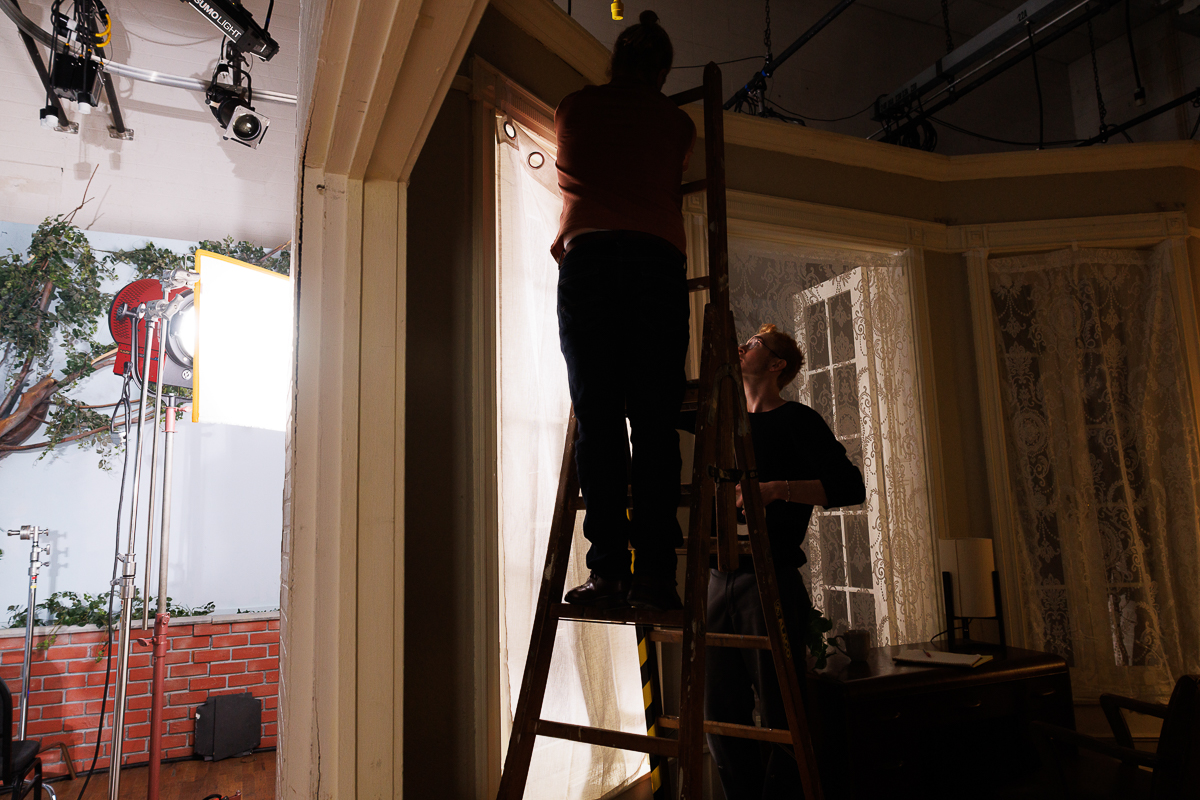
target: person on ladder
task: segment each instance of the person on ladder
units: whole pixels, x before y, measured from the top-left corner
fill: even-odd
[[[793,642],[804,642],[812,604],[798,571],[807,559],[801,548],[815,504],[828,508],[861,504],[866,499],[863,477],[820,414],[805,404],[783,400],[781,392],[798,373],[805,359],[794,339],[768,323],[738,349],[755,458],[786,627]],[[788,724],[770,651],[713,647],[706,649],[705,719],[752,726],[757,694],[763,728],[787,729]],[[727,800],[758,800],[802,797],[798,768],[790,747],[771,743],[764,765],[762,746],[753,740],[709,734],[707,738]],[[712,568],[708,586],[707,632],[764,636],[767,632],[751,557],[743,555],[740,568],[726,574]],[[804,670],[803,651],[797,653],[797,669]],[[743,505],[739,485],[736,504]]]
[[[610,83],[587,87],[564,98],[555,112],[558,181],[563,199],[560,231],[550,251],[559,263],[558,316],[560,337],[577,424],[576,463],[586,510],[584,533],[591,545],[586,558],[590,579],[565,593],[567,603],[604,608],[626,605],[666,609],[682,608],[676,588],[676,549],[683,541],[676,514],[680,493],[681,462],[675,423],[685,388],[684,363],[690,335],[681,183],[697,132],[690,118],[661,92],[674,56],[670,39],[652,11],[643,11],[639,23],[624,29],[613,47]],[[632,518],[626,515],[627,487],[632,482]],[[632,462],[626,431],[626,416],[632,433]],[[636,549],[632,577],[629,543]]]

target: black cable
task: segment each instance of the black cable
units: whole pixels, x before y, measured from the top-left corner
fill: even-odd
[[[263,29],[264,33],[268,32],[273,10],[275,0],[270,0],[268,10],[264,20]]]
[[[719,62],[715,62],[719,65],[723,65],[742,62],[743,61],[754,60],[758,60],[762,58],[761,56],[752,56],[748,57],[742,58]],[[678,66],[672,67],[672,70],[704,68],[708,64],[700,64],[698,65],[694,65]]]
[[[1017,146],[1038,147],[1038,142],[1026,142],[1002,139],[971,131],[940,119],[931,116],[927,118],[951,130],[973,137],[992,142]],[[1059,140],[1040,143],[1045,146],[1075,145],[1085,140],[1073,139],[1075,140]]]
[[[121,523],[129,458],[128,433],[131,421],[130,387],[132,374],[127,361],[125,372],[121,398],[114,410],[110,430],[114,428],[118,412],[123,406],[124,410],[124,435],[126,442],[118,504],[112,576],[106,619],[106,672],[97,732],[97,738],[92,763],[77,800],[82,800],[96,768],[101,747],[104,718],[112,671],[112,621],[114,598],[116,588],[118,555],[120,551]],[[139,418],[142,411],[139,407]]]
[[[875,101],[873,101],[865,107],[859,111],[849,115],[837,118],[822,118],[803,115],[785,108],[773,100],[768,100],[769,103],[782,111],[804,120],[810,121],[831,122],[838,122],[848,120],[859,116],[874,107]]]
[[[1044,149],[1044,115],[1043,96],[1037,61],[1036,50],[1032,25],[1026,22],[1028,38],[1031,47],[1030,56],[1035,82],[1036,91],[1038,103],[1039,121],[1039,132],[1037,149],[1040,150]]]
[[[1131,17],[1130,0],[1125,0],[1125,19],[1127,40],[1136,88],[1134,95],[1135,104],[1139,106],[1145,104],[1145,97],[1146,93],[1141,81],[1139,68],[1134,45]]]
[[[1090,16],[1087,21],[1087,29],[1096,98],[1099,121],[1099,133],[1104,134],[1108,127],[1106,120],[1107,109],[1103,98],[1099,75],[1097,53],[1093,26]]]
[[[949,13],[949,5],[948,0],[942,0],[942,13],[944,28],[946,43],[946,50],[947,54],[953,53],[954,47],[953,38],[951,29]]]
[[[931,643],[939,637],[948,633],[950,629],[946,629],[936,634],[928,640]]]

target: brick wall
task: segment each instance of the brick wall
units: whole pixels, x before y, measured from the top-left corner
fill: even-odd
[[[277,745],[279,614],[248,614],[172,620],[168,632],[170,639],[165,686],[163,754],[166,758],[191,755],[194,744],[194,711],[211,695],[250,692],[263,701],[262,748]],[[33,650],[30,712],[26,736],[40,739],[43,745],[66,742],[77,770],[89,769],[96,740],[98,719],[105,680],[104,631],[93,628],[72,627],[59,629],[54,644],[46,651]],[[130,657],[124,764],[144,762],[148,759],[150,694],[152,671],[148,649],[137,646]],[[0,675],[14,695],[14,706],[18,705],[24,638],[23,629],[0,630]],[[98,768],[109,764],[116,663],[115,653]],[[50,774],[66,773],[57,751],[43,755],[43,763]],[[51,633],[51,628],[36,628],[35,643]],[[19,712],[14,707],[14,736]],[[133,638],[141,636],[140,628],[134,627]]]

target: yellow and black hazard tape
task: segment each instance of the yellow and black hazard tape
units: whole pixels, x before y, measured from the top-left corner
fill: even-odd
[[[647,734],[651,736],[658,736],[657,721],[662,714],[662,705],[659,693],[658,657],[656,647],[648,639],[652,626],[637,625],[636,628],[638,640],[638,648]],[[669,800],[670,794],[666,758],[650,753],[649,758],[650,777],[654,800]]]

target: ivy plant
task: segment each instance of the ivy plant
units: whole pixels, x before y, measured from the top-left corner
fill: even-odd
[[[190,267],[197,248],[225,255],[283,274],[290,273],[290,256],[285,244],[272,250],[231,238],[201,241],[184,256],[149,243],[142,247],[99,255],[91,246],[84,232],[73,224],[74,213],[45,219],[37,228],[27,253],[8,252],[0,261],[0,459],[14,451],[42,450],[42,456],[69,441],[100,454],[99,467],[108,469],[119,446],[108,436],[110,404],[90,405],[71,397],[69,392],[95,370],[111,366],[116,355],[115,348],[96,339],[99,325],[107,316],[113,296],[100,290],[104,281],[116,278],[115,264],[132,265],[136,278],[158,277],[165,268]],[[45,440],[27,443],[40,430]]]
[[[108,627],[115,629],[119,621],[119,604],[112,617],[108,615],[108,592],[94,595],[63,591],[52,594],[36,606],[34,616],[34,626],[53,627],[52,632],[37,644],[36,649],[46,651],[55,643],[59,629],[66,626],[94,626],[98,628]],[[167,596],[167,611],[173,617],[207,616],[214,612],[216,604],[212,602],[192,607],[179,603]],[[23,606],[11,605],[7,607],[10,613],[9,628],[24,628],[28,623],[28,608]],[[143,602],[139,591],[135,588],[132,603],[132,617],[139,620],[143,612]],[[149,599],[152,614],[157,607],[156,598],[152,595]]]

